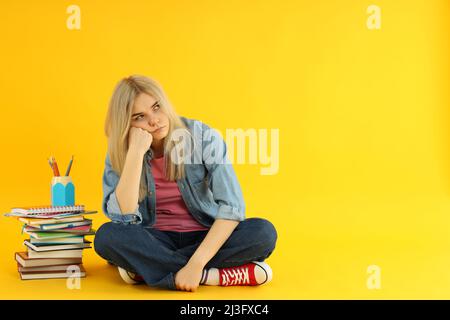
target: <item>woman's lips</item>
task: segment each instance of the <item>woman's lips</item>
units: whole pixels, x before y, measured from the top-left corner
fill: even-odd
[[[153,133],[158,133],[162,130],[161,129],[165,128],[165,125],[164,127],[160,127],[160,128],[152,132]]]

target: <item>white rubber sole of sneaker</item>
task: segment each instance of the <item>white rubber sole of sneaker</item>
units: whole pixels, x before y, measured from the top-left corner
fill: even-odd
[[[134,281],[132,277],[128,271],[120,267],[118,267],[118,270],[121,277],[127,284],[137,284],[140,282]]]
[[[252,263],[253,263],[260,267],[261,271],[259,273],[255,268],[255,272],[258,273],[257,277],[260,278],[256,280],[262,280],[260,284],[264,284],[270,282],[272,279],[273,275],[271,267],[265,262],[256,261],[252,261]],[[259,284],[260,281],[258,281]]]

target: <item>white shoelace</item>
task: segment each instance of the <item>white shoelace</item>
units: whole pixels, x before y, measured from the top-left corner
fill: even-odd
[[[250,283],[248,267],[244,268],[237,268],[229,270],[225,270],[222,274],[222,283],[224,286],[235,285],[248,284]]]

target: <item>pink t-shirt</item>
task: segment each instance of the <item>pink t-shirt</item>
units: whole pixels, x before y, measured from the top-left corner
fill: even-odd
[[[151,159],[152,173],[154,178],[156,191],[156,222],[153,226],[153,228],[164,231],[171,231],[184,232],[204,230],[208,230],[210,228],[204,226],[197,221],[188,210],[177,185],[176,181],[169,181],[165,179],[164,171],[165,157]]]

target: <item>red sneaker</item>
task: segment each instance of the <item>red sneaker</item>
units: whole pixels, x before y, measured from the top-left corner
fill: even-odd
[[[235,286],[239,285],[241,286],[245,285],[254,286],[263,284],[270,281],[272,278],[272,271],[268,264],[264,262],[253,261],[253,262],[239,266],[219,269],[219,276],[220,280],[219,285],[222,286]]]

